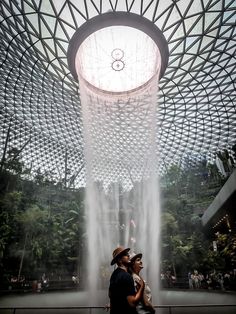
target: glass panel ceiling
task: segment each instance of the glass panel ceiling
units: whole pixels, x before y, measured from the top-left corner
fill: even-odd
[[[70,39],[78,27],[94,16],[109,11],[128,11],[141,15],[155,23],[162,31],[168,42],[170,53],[169,64],[160,82],[159,97],[159,110],[157,116],[158,133],[156,150],[160,152],[160,172],[173,163],[181,163],[187,156],[192,155],[191,161],[206,155],[212,158],[218,150],[229,149],[236,143],[235,75],[236,71],[235,41],[235,1],[188,0],[144,1],[137,0],[129,1],[120,0],[116,1],[84,0],[85,1],[47,0],[32,1],[2,0],[0,4],[0,111],[1,149],[16,147],[21,150],[21,155],[25,165],[35,172],[39,169],[51,172],[51,176],[56,179],[65,177],[65,171],[69,172],[67,185],[73,187],[84,186],[85,180],[80,95],[79,87],[68,70],[67,63],[67,50]]]

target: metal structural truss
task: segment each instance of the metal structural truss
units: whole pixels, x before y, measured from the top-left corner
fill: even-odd
[[[168,65],[159,83],[158,111],[156,118],[157,127],[156,146],[159,156],[159,171],[162,172],[173,164],[191,162],[205,157],[213,162],[217,152],[227,149],[231,155],[231,149],[236,143],[236,107],[235,103],[236,93],[235,83],[236,65],[236,36],[235,31],[236,9],[234,0],[168,0],[162,1],[154,0],[86,0],[82,1],[72,0],[1,0],[0,5],[0,134],[1,158],[6,158],[9,151],[16,148],[25,166],[30,169],[32,175],[39,171],[47,173],[50,178],[56,181],[64,180],[67,187],[75,187],[84,186],[86,168],[84,156],[84,145],[79,85],[69,70],[67,60],[67,53],[70,40],[78,28],[85,22],[98,15],[111,11],[119,11],[135,13],[148,19],[160,29],[168,43],[169,53]]]

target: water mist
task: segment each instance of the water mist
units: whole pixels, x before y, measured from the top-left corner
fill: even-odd
[[[156,145],[157,123],[156,119],[158,83],[154,79],[144,90],[121,97],[117,97],[94,93],[84,84],[80,83],[81,100],[83,115],[84,140],[87,177],[86,198],[86,212],[88,247],[88,283],[90,299],[95,303],[98,289],[107,288],[110,275],[113,269],[109,266],[114,248],[119,245],[130,247],[132,251],[143,253],[144,268],[142,272],[143,277],[147,279],[153,291],[157,291],[159,279],[159,243],[160,223],[159,190],[157,175],[157,167],[158,159]]]
[[[162,33],[153,22],[141,16],[128,12],[108,12],[91,18],[77,30],[70,41],[68,51],[68,64],[71,72],[75,79],[79,81],[80,98],[82,111],[84,146],[84,153],[86,165],[86,211],[87,233],[87,272],[86,276],[89,292],[90,303],[97,304],[98,289],[108,289],[110,275],[113,269],[110,265],[113,250],[118,246],[130,247],[132,251],[143,253],[144,268],[141,273],[157,296],[158,294],[160,245],[159,246],[160,220],[158,172],[157,125],[157,100],[159,80],[163,75],[168,63],[168,45]]]

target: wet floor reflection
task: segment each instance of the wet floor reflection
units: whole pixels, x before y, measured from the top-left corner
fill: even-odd
[[[44,313],[49,314],[88,314],[103,314],[108,313],[103,309],[77,309],[72,307],[83,306],[103,306],[108,302],[107,291],[98,291],[98,304],[90,304],[88,293],[80,291],[74,292],[51,292],[38,294],[34,293],[0,296],[0,308],[7,307],[61,307],[61,309],[17,309],[14,314],[40,314]],[[199,291],[164,290],[160,292],[160,305],[169,305],[172,307],[160,308],[156,308],[156,314],[207,314],[236,314],[236,292]],[[207,305],[220,305],[235,304],[235,307],[208,307]],[[173,307],[176,305],[205,305],[204,307]],[[0,310],[0,314],[12,314],[14,310],[4,310]]]

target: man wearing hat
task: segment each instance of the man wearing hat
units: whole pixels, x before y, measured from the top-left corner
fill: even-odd
[[[145,286],[142,278],[140,282],[140,288],[136,293],[135,290],[134,281],[132,277],[128,272],[128,268],[130,264],[129,248],[117,247],[113,252],[113,258],[111,262],[111,265],[117,264],[118,267],[114,270],[111,276],[110,281],[109,291],[110,305],[110,314],[136,314],[136,305],[141,299],[143,295],[144,287]]]

